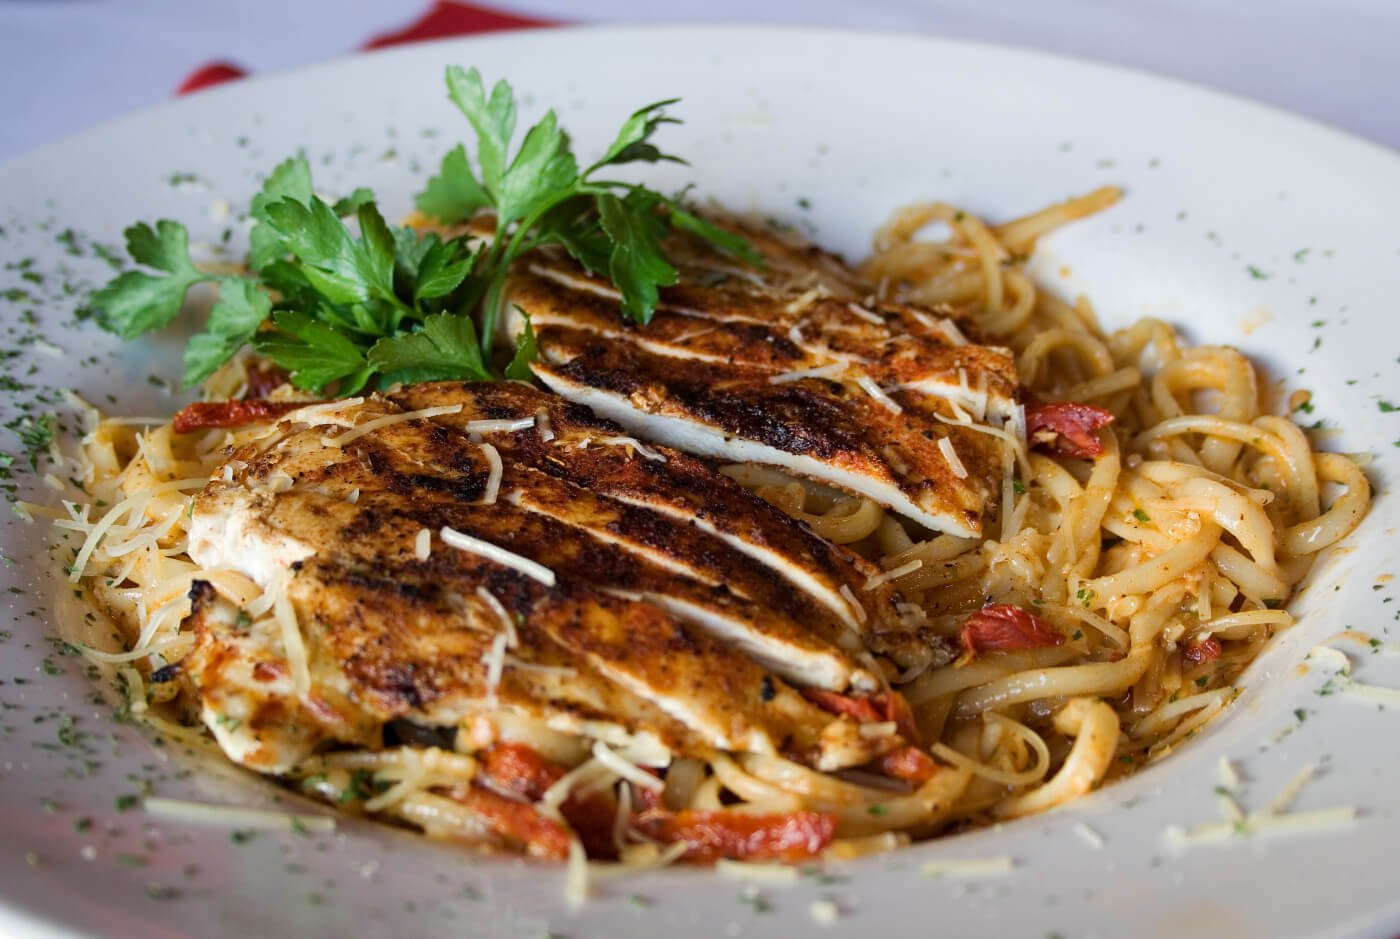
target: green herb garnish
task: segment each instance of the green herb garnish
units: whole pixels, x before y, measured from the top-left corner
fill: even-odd
[[[248,276],[202,271],[189,256],[189,232],[177,222],[138,223],[125,230],[127,252],[140,269],[123,272],[91,297],[89,305],[106,328],[127,340],[164,327],[178,318],[191,289],[204,283],[218,293],[202,330],[190,340],[184,355],[184,385],[197,385],[250,343],[257,353],[289,371],[293,385],[308,392],[350,395],[367,386],[433,380],[528,379],[537,348],[527,317],[510,363],[499,370],[490,356],[506,274],[519,255],[545,245],[559,245],[592,273],[610,278],[621,296],[621,313],[641,324],[651,321],[661,288],[676,282],[678,272],[667,259],[662,244],[678,231],[708,242],[752,264],[761,260],[748,242],[684,209],[679,196],[667,196],[640,185],[608,178],[611,169],[634,162],[684,161],[659,149],[651,140],[661,125],[678,122],[665,111],[676,99],[649,104],[629,116],[604,154],[582,168],[552,110],[516,140],[517,105],[510,84],[500,80],[488,92],[477,70],[452,66],[445,73],[449,96],[473,128],[475,144],[450,150],[415,202],[421,213],[446,224],[494,214],[494,231],[488,238],[469,233],[450,238],[389,226],[366,188],[329,204],[315,194],[309,163],[299,155],[275,167],[250,206]]]

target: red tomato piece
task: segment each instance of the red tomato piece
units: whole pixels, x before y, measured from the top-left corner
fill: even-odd
[[[900,693],[895,691],[882,692],[859,698],[818,688],[804,688],[802,693],[806,698],[829,712],[850,717],[860,723],[895,722],[904,738],[913,743],[918,743],[918,732],[908,703]]]
[[[832,815],[816,812],[805,812],[759,814],[724,811],[685,810],[675,813],[662,810],[650,810],[637,816],[633,826],[642,834],[664,844],[683,843],[687,845],[686,860],[712,862],[719,859],[796,861],[817,856],[835,837],[836,819]]]
[[[1027,434],[1031,445],[1047,449],[1061,456],[1088,458],[1100,456],[1103,452],[1103,443],[1097,432],[1114,420],[1113,414],[1100,407],[1072,402],[1028,405],[1026,409]]]
[[[290,374],[287,370],[267,362],[257,364],[259,360],[253,360],[246,369],[247,387],[244,399],[265,399],[269,393],[288,381]]]
[[[262,400],[235,400],[212,402],[196,402],[181,409],[174,417],[173,428],[176,433],[187,433],[212,428],[228,428],[269,421],[289,412],[305,406],[312,402],[296,401],[273,402]]]
[[[1219,658],[1223,652],[1223,648],[1219,640],[1212,636],[1202,640],[1188,642],[1182,649],[1182,656],[1184,660],[1194,665],[1206,664]]]
[[[881,757],[876,763],[883,774],[892,778],[906,780],[917,785],[921,785],[933,777],[939,771],[939,766],[927,752],[912,746],[905,746],[892,751]]]
[[[453,798],[479,817],[497,834],[524,845],[530,854],[553,860],[564,860],[568,857],[569,843],[568,834],[563,826],[539,812],[533,804],[511,800],[476,785],[457,787],[453,794]]]
[[[982,652],[1017,651],[1059,645],[1064,642],[1064,635],[1036,616],[1012,604],[991,604],[972,614],[964,623],[960,638],[965,653],[970,657]]]

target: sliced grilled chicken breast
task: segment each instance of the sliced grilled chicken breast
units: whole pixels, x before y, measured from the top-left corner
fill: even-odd
[[[255,446],[233,454],[222,473],[196,497],[188,551],[200,566],[241,570],[286,605],[242,615],[201,589],[193,619],[198,641],[185,666],[202,697],[206,721],[232,758],[265,771],[283,771],[328,740],[367,743],[385,722],[402,718],[428,726],[456,726],[472,715],[503,707],[545,718],[553,727],[659,741],[677,752],[700,754],[714,749],[793,754],[823,769],[855,765],[897,743],[897,737],[866,737],[801,696],[803,686],[863,694],[882,685],[882,669],[867,650],[892,637],[918,642],[898,625],[897,596],[888,586],[862,590],[873,569],[684,454],[627,440],[620,429],[520,383],[439,383],[289,415]],[[726,516],[701,526],[707,512]]]
[[[528,314],[543,352],[534,372],[552,391],[625,426],[632,434],[708,458],[773,465],[875,501],[932,530],[974,537],[999,491],[1008,446],[1002,427],[1016,424],[1017,378],[1010,351],[968,342],[965,323],[926,310],[859,297],[854,276],[826,254],[805,255],[770,239],[760,243],[772,259],[770,268],[756,274],[697,250],[682,265],[682,283],[665,290],[655,319],[643,328],[622,319],[613,287],[559,256],[539,255],[512,275],[505,329],[518,332]]]

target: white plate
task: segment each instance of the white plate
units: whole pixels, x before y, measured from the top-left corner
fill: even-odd
[[[811,877],[743,899],[744,885],[703,870],[676,871],[600,886],[597,898],[576,912],[563,905],[558,870],[475,855],[368,824],[345,822],[333,836],[262,835],[235,845],[228,831],[153,821],[114,803],[147,782],[163,796],[264,803],[270,791],[245,780],[210,778],[94,704],[80,662],[52,650],[43,526],[4,521],[0,543],[13,564],[0,568],[13,621],[0,648],[0,932],[12,935],[250,935],[791,936],[812,928],[811,901],[829,896],[842,911],[830,934],[873,935],[914,928],[943,935],[1090,936],[1389,936],[1400,924],[1395,853],[1400,833],[1396,715],[1345,697],[1317,695],[1325,676],[1298,670],[1308,648],[1350,625],[1391,642],[1397,501],[1386,491],[1400,463],[1400,416],[1378,406],[1397,387],[1395,298],[1400,295],[1400,159],[1377,147],[1249,103],[1131,72],[987,46],[914,38],[801,30],[609,29],[530,32],[412,47],[221,88],[110,124],[0,168],[1,284],[33,295],[0,301],[8,345],[21,352],[2,369],[32,388],[5,396],[8,413],[46,388],[70,387],[125,414],[168,413],[178,403],[147,380],[178,377],[178,342],[168,338],[121,347],[90,324],[68,326],[77,301],[63,291],[111,274],[98,259],[69,256],[61,231],[113,245],[130,220],[175,217],[191,223],[194,239],[219,240],[221,198],[241,207],[272,163],[304,147],[326,191],[372,184],[390,214],[406,210],[430,166],[467,128],[442,93],[443,66],[461,62],[512,80],[536,112],[551,102],[585,154],[605,144],[625,113],[650,100],[680,94],[685,126],[666,130],[666,143],[693,163],[649,174],[656,184],[698,183],[700,193],[809,227],[825,243],[857,255],[893,206],[938,197],[1000,219],[1112,181],[1128,189],[1121,206],[1045,240],[1036,267],[1066,292],[1088,291],[1109,324],[1151,314],[1182,324],[1195,341],[1236,343],[1265,362],[1272,377],[1315,390],[1316,416],[1344,429],[1328,446],[1374,454],[1375,508],[1345,549],[1320,566],[1294,608],[1300,619],[1248,672],[1248,691],[1230,713],[1168,760],[1055,813],[846,865],[827,883]],[[1308,761],[1323,767],[1299,807],[1355,804],[1363,814],[1351,830],[1169,851],[1163,826],[1216,820],[1216,762],[1230,757],[1247,780],[1243,802],[1258,807]],[[935,881],[920,874],[928,859],[1013,856],[1013,873],[989,880]],[[1363,680],[1400,686],[1400,663],[1353,646]],[[20,344],[28,308],[52,344]],[[77,745],[58,744],[62,714],[76,719]],[[22,281],[18,263],[30,256],[43,284]],[[1095,850],[1076,825],[1103,836]]]

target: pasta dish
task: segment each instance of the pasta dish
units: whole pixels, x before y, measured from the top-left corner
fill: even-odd
[[[88,413],[81,459],[88,502],[65,502],[68,573],[92,611],[73,640],[123,681],[132,711],[169,737],[231,760],[335,806],[473,845],[587,865],[848,858],[1055,807],[1162,757],[1232,705],[1241,672],[1291,619],[1285,604],[1317,556],[1353,531],[1369,507],[1369,483],[1351,458],[1315,450],[1299,425],[1266,409],[1254,364],[1229,346],[1188,346],[1159,319],[1105,329],[1087,299],[1060,299],[1027,273],[1038,238],[1114,204],[1120,193],[1106,189],[999,224],[942,202],[903,207],[875,235],[872,255],[854,267],[767,224],[680,214],[656,238],[676,276],[647,293],[629,288],[624,261],[594,262],[574,243],[524,242],[486,292],[480,344],[518,350],[506,374],[468,381],[368,355],[381,380],[349,370],[309,388],[308,323],[278,312],[202,381],[202,399],[163,423]],[[432,213],[421,203],[408,242],[489,246],[511,217],[504,205]],[[290,237],[274,250],[316,269],[306,280],[329,297],[331,270]],[[429,312],[409,336],[441,359],[453,341]],[[414,303],[426,297],[428,254],[418,259]],[[601,225],[614,240],[623,227],[600,200]],[[270,219],[289,232],[291,211]]]

